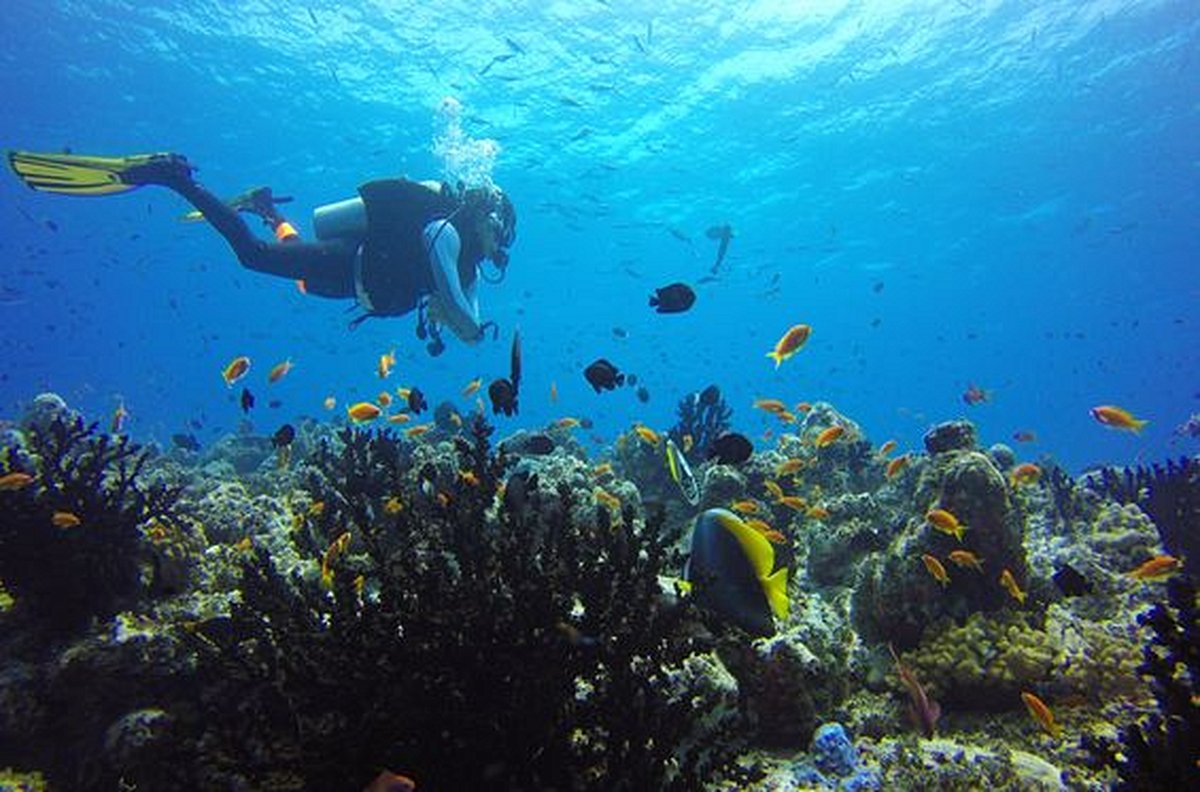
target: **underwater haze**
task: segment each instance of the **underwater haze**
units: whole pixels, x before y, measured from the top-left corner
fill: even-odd
[[[1176,430],[1200,409],[1197,260],[1200,252],[1200,8],[1190,1],[655,2],[165,2],[9,0],[0,29],[0,138],[7,148],[112,155],[160,151],[186,154],[206,188],[230,196],[260,184],[295,199],[282,208],[306,239],[313,208],[354,195],[357,184],[380,177],[491,176],[514,200],[519,220],[507,279],[480,287],[482,316],[499,324],[498,337],[470,347],[448,336],[445,354],[430,357],[411,317],[372,320],[350,331],[351,304],[303,296],[290,282],[246,271],[211,227],[179,221],[187,203],[160,187],[102,199],[35,194],[8,171],[0,180],[1,416],[15,419],[38,393],[54,390],[85,415],[106,417],[123,403],[135,438],[162,441],[189,432],[204,446],[238,429],[268,434],[303,415],[344,422],[344,406],[378,394],[377,359],[393,347],[399,360],[388,385],[420,386],[431,401],[475,405],[459,393],[471,379],[505,376],[513,332],[519,327],[525,356],[520,415],[497,419],[501,435],[571,415],[595,422],[580,438],[598,450],[635,422],[667,429],[680,399],[715,382],[734,409],[733,427],[769,449],[779,421],[751,406],[756,397],[832,402],[872,439],[916,449],[932,424],[965,416],[977,425],[981,444],[1012,443],[1025,458],[1048,454],[1072,470],[1196,453],[1197,438]],[[598,356],[637,376],[639,386],[595,394],[582,372]],[[693,285],[698,300],[688,312],[660,316],[647,305],[650,293],[674,281]],[[765,355],[791,324],[813,326],[807,347],[777,368]],[[1140,435],[1101,426],[1089,411],[1108,403],[1150,421]],[[254,362],[244,382],[227,388],[221,370],[241,354]],[[730,225],[729,253],[713,272],[719,244],[707,230]],[[266,371],[289,358],[296,368],[271,386]],[[243,383],[257,398],[248,414],[238,404]]]

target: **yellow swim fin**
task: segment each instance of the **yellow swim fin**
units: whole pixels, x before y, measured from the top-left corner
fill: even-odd
[[[106,195],[124,192],[145,184],[146,166],[179,158],[175,155],[163,153],[135,155],[123,157],[107,157],[52,153],[37,153],[21,151],[8,151],[9,166],[26,185],[35,190],[70,195]]]

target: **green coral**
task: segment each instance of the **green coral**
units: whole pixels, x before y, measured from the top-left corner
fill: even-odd
[[[27,772],[17,771],[10,768],[0,768],[0,792],[44,792],[47,788],[45,780],[40,772]]]
[[[1019,708],[1019,693],[1028,690],[1050,691],[1055,695],[1085,696],[1097,703],[1111,698],[1139,696],[1136,671],[1138,645],[1131,626],[1120,621],[1100,622],[1080,619],[1064,605],[1051,605],[1040,627],[1032,615],[1015,612],[992,614],[974,613],[961,627],[943,620],[926,632],[926,640],[905,659],[929,685],[934,697],[952,706],[977,710]]]
[[[968,709],[1011,708],[1021,692],[1048,678],[1050,673],[1060,662],[1061,654],[1047,633],[1033,625],[1030,617],[1016,612],[1003,612],[995,614],[973,613],[961,627],[947,621],[938,622],[926,632],[926,640],[904,660],[916,669],[918,678],[927,681],[934,697],[949,705]]]

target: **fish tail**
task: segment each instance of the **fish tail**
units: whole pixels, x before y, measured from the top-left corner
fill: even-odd
[[[783,356],[776,351],[772,351],[767,353],[766,352],[766,356],[773,359],[775,362],[775,367],[778,368],[781,364],[783,360]]]
[[[1139,434],[1145,426],[1149,423],[1149,419],[1135,419],[1132,423],[1131,429],[1135,433]]]

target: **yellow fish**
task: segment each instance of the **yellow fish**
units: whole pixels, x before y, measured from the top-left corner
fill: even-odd
[[[346,409],[350,419],[355,422],[365,422],[373,420],[377,418],[382,414],[382,410],[375,404],[368,402],[359,402]]]
[[[634,430],[642,440],[652,445],[656,445],[661,441],[658,433],[648,427],[640,424],[635,424]]]
[[[812,328],[806,324],[798,324],[789,328],[777,342],[773,350],[765,355],[775,360],[776,369],[780,366],[782,362],[794,356],[803,346],[810,336]]]
[[[606,507],[611,510],[619,512],[621,506],[621,502],[619,498],[600,487],[594,487],[593,494],[596,502]]]
[[[71,512],[59,510],[53,513],[51,521],[54,526],[63,529],[76,527],[82,524],[81,520],[78,516]]]
[[[936,508],[928,511],[926,515],[926,521],[939,531],[948,535],[953,536],[961,543],[963,536],[967,526],[960,523],[954,514],[944,509]]]
[[[482,378],[477,377],[469,382],[463,389],[462,394],[464,398],[468,398],[475,394],[480,388],[482,384]]]
[[[946,570],[939,560],[936,557],[929,554],[922,554],[922,560],[927,570],[934,579],[944,587],[949,585],[950,579]]]
[[[1039,726],[1056,740],[1061,739],[1062,733],[1062,727],[1057,723],[1051,710],[1039,697],[1032,693],[1022,691],[1021,698],[1028,710],[1030,715]]]
[[[1019,586],[1011,572],[1006,567],[1002,572],[999,581],[1000,585],[1015,599],[1021,604],[1025,602],[1027,595]]]

